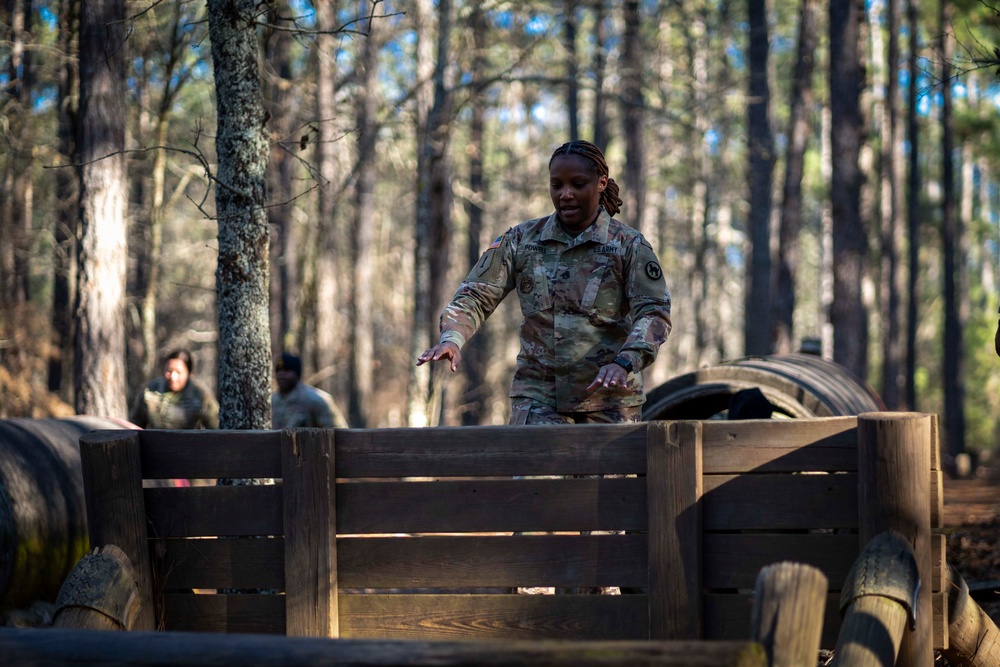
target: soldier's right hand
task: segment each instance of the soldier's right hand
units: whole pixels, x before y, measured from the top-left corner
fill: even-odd
[[[462,356],[459,347],[453,341],[442,342],[427,350],[417,358],[416,366],[419,366],[429,361],[437,361],[443,359],[450,359],[450,370],[455,373]]]

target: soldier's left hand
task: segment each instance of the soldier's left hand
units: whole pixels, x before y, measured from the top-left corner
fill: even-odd
[[[627,380],[628,373],[624,368],[616,363],[610,363],[601,367],[596,377],[586,389],[588,393],[592,392],[600,387],[609,388],[615,390],[625,387]]]

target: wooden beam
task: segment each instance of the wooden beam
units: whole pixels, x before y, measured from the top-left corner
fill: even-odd
[[[80,446],[90,542],[92,546],[116,545],[123,551],[134,567],[137,580],[140,607],[133,627],[137,630],[154,630],[157,626],[150,559],[148,547],[146,516],[142,487],[140,444],[137,431],[121,430],[81,435]]]
[[[289,429],[282,432],[282,464],[285,550],[286,616],[286,635],[299,636],[339,637],[337,589],[337,577],[334,433],[333,429]]]

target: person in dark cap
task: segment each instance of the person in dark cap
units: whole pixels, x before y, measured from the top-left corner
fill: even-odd
[[[758,387],[742,390],[731,396],[728,409],[728,420],[761,419],[770,419],[775,408]]]
[[[278,390],[272,394],[272,429],[308,427],[347,427],[347,423],[328,393],[307,384],[301,381],[302,365],[300,357],[284,352],[275,362],[275,374]]]

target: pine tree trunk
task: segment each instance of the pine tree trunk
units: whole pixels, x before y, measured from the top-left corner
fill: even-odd
[[[779,238],[773,290],[773,351],[778,354],[787,354],[795,351],[794,332],[795,289],[799,256],[799,236],[802,225],[802,183],[806,150],[812,130],[811,122],[813,97],[812,88],[813,67],[817,45],[816,19],[818,0],[802,0],[799,16],[799,34],[790,105],[788,134],[789,142],[786,152],[786,165],[780,213]]]
[[[623,6],[625,28],[621,62],[622,70],[621,97],[623,132],[626,147],[624,207],[623,213],[628,224],[642,232],[646,195],[644,137],[645,118],[643,92],[643,56],[645,52],[641,30],[640,2],[636,0],[627,0]]]
[[[774,158],[773,138],[770,125],[768,70],[769,51],[766,0],[751,0],[748,5],[749,41],[749,82],[748,119],[749,183],[750,203],[748,221],[750,240],[750,261],[745,306],[746,315],[744,324],[745,354],[764,355],[772,353],[770,320],[771,286],[770,225],[772,206],[772,189]]]
[[[863,380],[867,377],[868,316],[862,296],[862,283],[868,258],[866,226],[861,216],[860,195],[862,177],[858,162],[863,136],[863,121],[860,106],[860,94],[864,79],[860,44],[861,26],[864,19],[864,0],[847,0],[830,3],[830,83],[832,146],[831,200],[833,227],[833,300],[831,318],[834,331],[833,359]]]
[[[208,8],[218,112],[216,208],[218,219],[219,256],[216,274],[219,327],[219,379],[220,429],[266,429],[270,427],[270,391],[271,359],[268,326],[268,232],[265,208],[265,180],[269,145],[259,77],[257,40],[255,18],[258,4],[253,0],[209,0]]]
[[[358,157],[356,195],[356,210],[353,233],[351,346],[352,353],[348,398],[348,420],[353,427],[365,427],[373,413],[372,407],[374,346],[373,331],[372,292],[376,202],[375,197],[377,146],[377,98],[374,92],[377,80],[379,42],[375,35],[377,23],[370,19],[361,29],[367,29],[367,35],[359,37],[358,46],[360,50],[357,71],[357,99]]]
[[[916,77],[910,77],[907,93],[907,142],[909,146],[907,173],[907,225],[908,249],[907,292],[909,296],[906,323],[905,382],[905,403],[910,410],[917,410],[916,393],[916,342],[919,311],[918,287],[920,239],[920,204],[921,178],[919,162],[919,141],[920,137],[918,115],[918,81]],[[908,69],[911,73],[917,71],[919,43],[919,18],[917,0],[907,0],[907,23],[909,31]]]
[[[605,24],[604,0],[595,0],[593,4],[594,16],[594,31],[593,35],[595,56],[594,67],[594,87],[593,142],[602,152],[606,150],[608,142],[608,121],[604,88],[606,75],[606,66],[607,56],[606,52],[607,32]]]
[[[946,85],[941,88],[942,101],[941,112],[942,138],[941,158],[942,164],[942,234],[944,321],[944,375],[943,380],[944,400],[943,431],[947,456],[944,461],[950,472],[954,472],[954,457],[965,451],[963,319],[961,309],[964,287],[965,264],[962,249],[963,225],[956,211],[954,161],[954,137],[951,86]],[[940,0],[941,81],[951,81],[951,64],[954,59],[954,43],[950,36],[953,9],[950,0]]]
[[[565,21],[562,33],[563,45],[566,51],[567,112],[569,128],[569,141],[575,141],[579,139],[579,94],[578,71],[579,67],[576,43],[577,33],[577,0],[564,0]]]
[[[74,379],[76,413],[123,418],[127,415],[126,395],[124,318],[127,251],[125,246],[127,185],[125,169],[124,145],[126,120],[125,99],[125,13],[123,0],[82,0],[81,6],[79,46],[80,60],[80,92],[77,145],[79,149],[80,233],[78,252]]]

